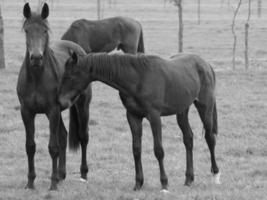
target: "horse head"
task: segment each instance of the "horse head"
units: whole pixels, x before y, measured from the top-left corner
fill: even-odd
[[[90,80],[88,79],[89,73],[83,59],[83,62],[80,56],[76,54],[78,53],[74,52],[73,52],[71,56],[66,62],[65,66],[65,70],[62,78],[59,90],[59,102],[61,106],[61,108],[66,109],[64,108],[70,107],[77,98],[86,88]]]
[[[49,33],[48,35],[49,28],[47,20],[47,18],[49,14],[49,8],[46,2],[41,9],[41,13],[39,14],[32,12],[28,2],[24,6],[23,13],[25,20],[23,26],[23,30],[25,31],[26,37],[26,43],[27,53],[29,57],[31,66],[42,66],[44,54],[49,42]]]

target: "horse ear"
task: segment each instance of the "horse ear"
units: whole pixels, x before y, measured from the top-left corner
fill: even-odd
[[[72,56],[73,63],[76,64],[78,60],[78,56],[77,56],[76,52],[73,52],[71,58]]]
[[[46,19],[49,15],[49,7],[47,3],[44,3],[41,13],[41,17],[44,19]]]
[[[31,17],[31,9],[28,2],[24,5],[23,12],[23,14],[26,19],[27,17],[27,19]]]

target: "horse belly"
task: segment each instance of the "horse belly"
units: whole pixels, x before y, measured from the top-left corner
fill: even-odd
[[[164,105],[162,110],[161,113],[162,116],[175,115],[173,114],[181,113],[188,108],[189,108],[189,107],[193,102],[193,100],[189,99],[191,100],[185,101],[176,101],[178,102],[171,104],[173,105],[168,104]]]
[[[125,96],[120,93],[120,97],[124,106],[127,110],[129,112],[138,116],[146,117],[145,116],[147,115],[145,110],[140,104],[136,102],[134,98]]]
[[[97,32],[94,33],[94,34],[96,38],[89,38],[89,40],[88,42],[92,52],[104,52],[108,53],[115,49],[116,49],[120,42],[119,41],[117,37],[113,37],[110,33],[105,32],[104,33],[102,29],[101,31]]]
[[[109,43],[102,47],[102,50],[101,48],[100,52],[104,52],[108,53],[114,50],[118,47],[118,42],[114,42],[116,41]]]
[[[191,106],[190,105],[194,102],[194,101],[197,97],[198,91],[197,87],[195,90],[187,90],[177,89],[174,91],[170,91],[166,92],[168,93],[165,97],[165,99],[162,111],[162,115],[164,116],[171,115],[179,113],[181,113]]]

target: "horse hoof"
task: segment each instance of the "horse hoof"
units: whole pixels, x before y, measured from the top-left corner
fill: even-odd
[[[165,189],[162,189],[160,192],[165,194],[170,193],[169,190]]]
[[[88,182],[87,179],[81,178],[80,177],[80,181],[86,183]]]
[[[82,173],[81,175],[81,179],[87,180],[87,173]]]
[[[221,183],[220,178],[221,174],[219,171],[218,173],[213,175],[213,179],[215,184],[218,185],[222,184]]]
[[[34,190],[35,188],[33,184],[29,184],[29,182],[25,187],[25,189]]]
[[[57,185],[56,184],[52,184],[49,189],[49,191],[56,191],[57,189]]]
[[[66,177],[66,173],[59,173],[58,177],[59,181],[63,181]]]
[[[188,179],[187,178],[184,184],[184,185],[189,187],[193,184],[193,180]]]
[[[57,187],[51,187],[50,186],[49,191],[57,191]]]
[[[134,191],[138,191],[142,189],[140,188],[143,187],[139,184],[136,184],[133,189]]]

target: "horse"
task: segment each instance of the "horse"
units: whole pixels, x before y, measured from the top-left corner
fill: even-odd
[[[144,48],[143,33],[141,24],[137,21],[133,19],[125,17],[115,17],[111,18],[107,18],[102,20],[94,21],[84,19],[80,19],[73,22],[68,29],[63,35],[61,39],[66,40],[72,41],[80,45],[87,53],[96,52],[110,52],[115,49],[121,50],[124,52],[129,53],[136,54],[137,52],[144,53],[145,49]]]
[[[134,190],[140,190],[144,181],[141,158],[142,122],[145,117],[148,120],[152,129],[154,146],[154,153],[158,161],[160,172],[160,180],[163,191],[167,191],[168,181],[163,162],[164,156],[164,150],[162,144],[162,135],[161,116],[176,115],[178,125],[183,133],[183,140],[186,151],[186,162],[185,185],[189,186],[194,182],[193,159],[193,134],[188,119],[188,114],[191,103],[195,105],[205,129],[205,138],[210,151],[211,161],[211,171],[214,176],[214,180],[216,184],[220,184],[220,175],[215,156],[215,151],[216,137],[218,132],[217,125],[217,113],[215,91],[216,82],[215,79],[215,74],[211,66],[199,56],[192,54],[179,54],[168,60],[152,55],[109,55],[105,53],[89,54],[86,56],[79,56],[74,52],[65,65],[65,70],[59,90],[59,101],[62,107],[66,108],[72,105],[71,99],[75,98],[89,84],[94,81],[100,81],[118,90],[123,104],[126,109],[126,114],[132,135],[132,147],[136,173]]]
[[[58,181],[66,178],[66,156],[67,132],[62,119],[61,112],[63,110],[58,103],[58,91],[61,78],[65,69],[64,65],[66,61],[70,56],[70,51],[82,55],[87,55],[79,45],[69,41],[62,41],[54,42],[50,47],[49,42],[49,27],[47,19],[49,14],[49,9],[48,4],[44,3],[40,14],[31,11],[29,3],[26,3],[23,9],[25,20],[22,26],[26,36],[26,54],[18,76],[17,87],[17,93],[20,104],[20,110],[26,133],[26,150],[28,161],[28,182],[25,188],[34,189],[34,181],[36,177],[34,162],[34,158],[36,147],[34,136],[35,132],[35,127],[34,123],[36,114],[45,114],[49,121],[49,125],[50,133],[48,149],[52,160],[52,173],[50,190],[56,190]],[[89,102],[91,101],[91,85],[88,85],[78,98],[76,98],[74,103],[70,110],[69,139],[69,146],[71,150],[77,149],[81,144],[82,154],[82,159],[80,168],[81,178],[86,179],[88,170],[86,154],[88,139]]]

